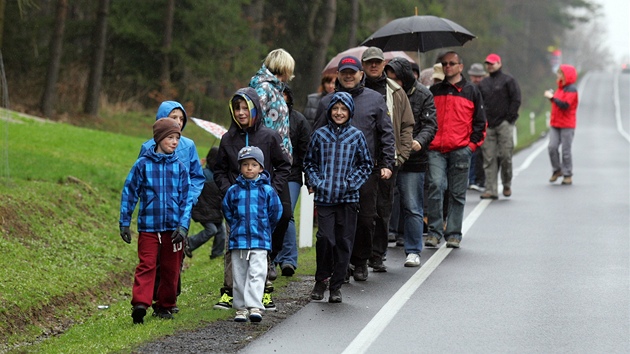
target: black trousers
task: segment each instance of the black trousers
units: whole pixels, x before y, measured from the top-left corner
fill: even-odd
[[[341,288],[349,265],[350,257],[355,237],[358,211],[356,203],[346,203],[332,206],[317,206],[318,214],[318,231],[316,235],[316,261],[317,267],[315,277],[316,281],[322,281],[329,278],[329,289],[334,290]]]
[[[360,189],[359,211],[356,229],[356,233],[350,263],[356,266],[360,266],[365,265],[372,254],[372,243],[375,227],[375,220],[377,216],[377,208],[376,210],[377,201],[378,183],[380,179],[380,170],[379,173],[372,173],[368,179]]]

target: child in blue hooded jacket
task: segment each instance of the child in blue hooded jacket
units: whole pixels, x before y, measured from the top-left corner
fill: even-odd
[[[140,203],[137,219],[138,227],[138,253],[139,263],[136,269],[132,294],[132,316],[134,324],[143,323],[147,308],[152,304],[156,275],[159,271],[161,280],[157,290],[155,307],[158,318],[172,319],[172,308],[176,307],[178,282],[183,256],[183,246],[189,225],[192,206],[188,195],[190,182],[188,169],[178,158],[175,151],[180,141],[180,127],[173,119],[158,119],[153,126],[155,148],[146,150],[136,161],[126,179],[121,198],[119,227],[122,239],[127,243],[131,242],[130,224],[136,204]],[[158,271],[158,258],[161,265]]]
[[[330,290],[329,302],[334,303],[342,302],[340,289],[343,283],[347,271],[354,242],[358,212],[359,189],[367,180],[372,170],[373,163],[364,134],[358,129],[350,124],[354,111],[354,102],[352,96],[345,92],[337,92],[332,96],[327,109],[327,124],[319,128],[313,134],[304,161],[304,170],[310,191],[316,193],[314,198],[317,211],[319,229],[316,235],[316,258],[317,268],[315,276],[316,283],[311,294],[311,300],[322,300],[327,286]]]
[[[264,308],[262,301],[267,275],[267,252],[271,250],[271,235],[282,215],[282,204],[279,197],[270,183],[269,175],[264,169],[264,156],[262,151],[254,146],[246,146],[239,151],[238,158],[241,172],[236,181],[228,190],[223,200],[222,207],[225,218],[230,227],[228,247],[230,251],[233,282],[233,307],[237,310],[235,321],[240,322],[246,322],[248,318],[253,322],[261,322]]]

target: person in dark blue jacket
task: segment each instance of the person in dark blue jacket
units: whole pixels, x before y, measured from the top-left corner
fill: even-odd
[[[158,259],[160,260],[160,280],[155,307],[158,318],[172,319],[172,309],[176,307],[178,283],[183,255],[183,246],[189,226],[192,206],[188,197],[190,181],[187,168],[178,158],[175,151],[180,141],[180,127],[173,119],[159,119],[153,125],[155,148],[145,151],[134,164],[126,179],[122,193],[119,224],[121,237],[127,243],[131,243],[130,223],[136,204],[140,203],[137,220],[138,224],[138,253],[139,263],[136,269],[132,294],[132,316],[134,324],[143,323],[147,308],[151,306],[156,278]]]
[[[268,266],[267,261],[267,254],[271,249],[271,235],[282,215],[282,204],[280,198],[270,184],[269,175],[264,169],[264,156],[261,150],[254,146],[246,146],[239,151],[238,158],[240,165],[240,174],[233,185],[228,190],[222,202],[222,209],[230,228],[228,247],[230,251],[233,281],[233,306],[236,310],[235,322],[246,322],[248,318],[253,322],[261,322],[264,308],[262,301],[265,287]]]
[[[359,190],[368,179],[372,171],[373,162],[364,134],[350,123],[354,112],[354,101],[351,95],[345,92],[336,92],[329,101],[327,112],[328,122],[313,133],[304,161],[304,169],[309,190],[315,193],[315,204],[318,211],[318,227],[316,246],[316,256],[317,268],[315,276],[316,283],[311,293],[311,300],[322,300],[327,286],[330,290],[328,302],[335,303],[343,302],[340,289],[344,281],[349,264],[354,243],[358,214]]]

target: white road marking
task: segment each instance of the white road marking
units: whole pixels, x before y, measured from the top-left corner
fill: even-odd
[[[615,117],[617,129],[620,134],[630,143],[630,135],[625,131],[622,123],[621,114],[620,104],[619,91],[619,74],[614,74],[613,87],[613,98],[615,110]]]
[[[347,347],[342,354],[358,354],[365,353],[378,338],[383,331],[403,307],[413,294],[441,263],[452,250],[443,243],[441,247],[430,258],[388,301]],[[491,202],[491,200],[481,200],[469,215],[464,219],[462,227],[462,234],[466,235],[469,230]],[[537,148],[536,148],[514,172],[514,178],[522,171],[529,167],[534,159],[543,151],[547,149],[547,144],[543,143]]]

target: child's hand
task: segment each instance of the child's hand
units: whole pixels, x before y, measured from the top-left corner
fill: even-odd
[[[178,243],[183,242],[187,235],[188,230],[184,227],[182,226],[178,226],[178,227],[171,235],[172,243],[174,244]]]
[[[131,242],[131,233],[129,227],[122,226],[121,228],[120,226],[120,235],[124,242],[125,242],[128,244],[132,243]]]

